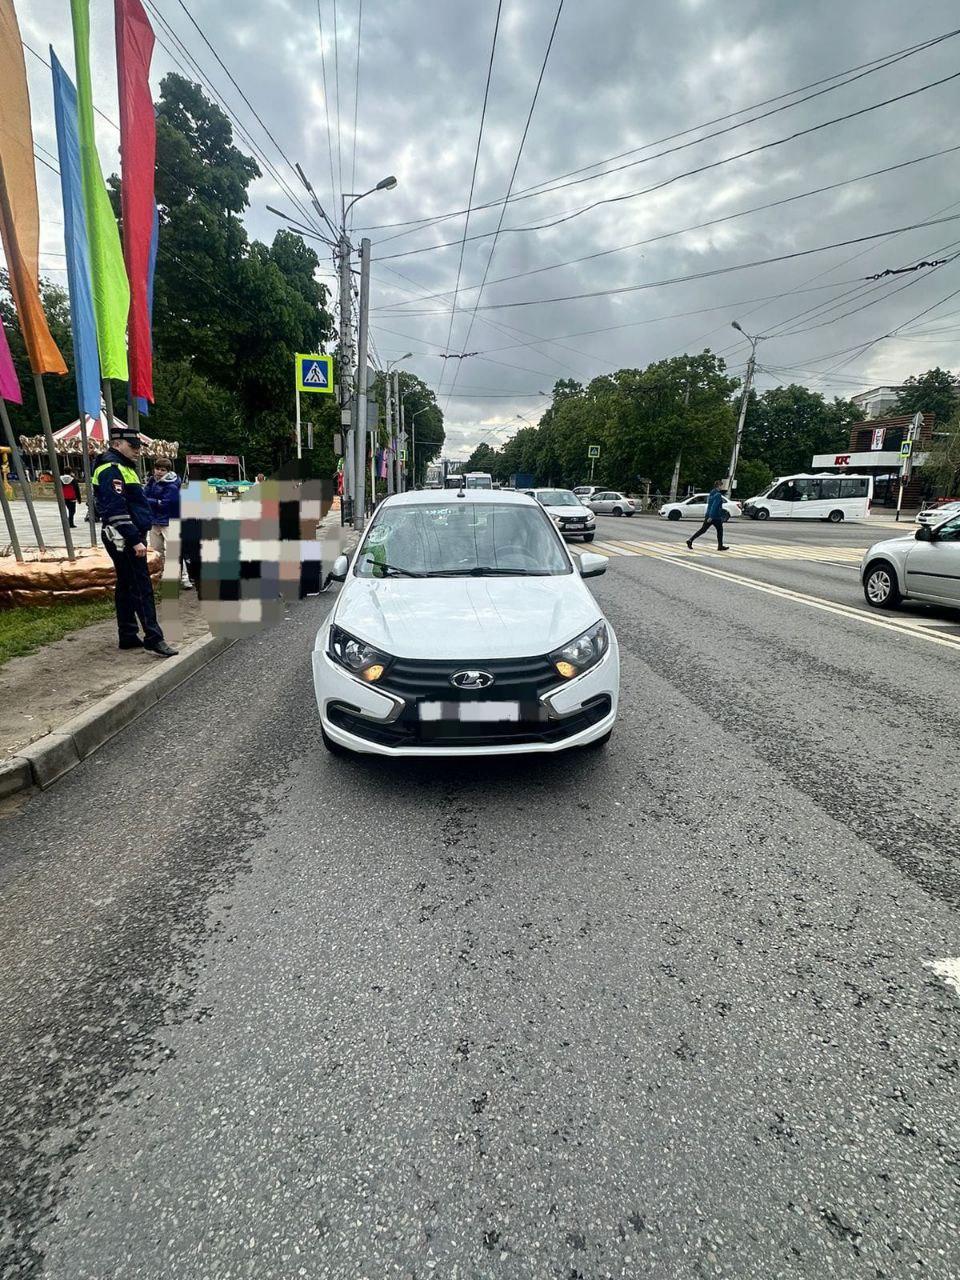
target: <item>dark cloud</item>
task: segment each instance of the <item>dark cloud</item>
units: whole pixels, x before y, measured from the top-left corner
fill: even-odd
[[[452,440],[464,449],[483,435],[501,439],[536,411],[557,376],[581,378],[709,345],[741,369],[747,348],[729,323],[772,335],[762,348],[761,386],[796,377],[835,394],[901,378],[933,364],[960,365],[950,312],[960,312],[960,297],[859,356],[855,348],[894,329],[960,287],[960,261],[923,277],[895,279],[871,296],[853,295],[830,311],[789,319],[816,306],[830,306],[868,274],[960,248],[960,222],[709,280],[686,276],[960,212],[958,154],[645,246],[484,288],[481,305],[548,298],[673,277],[684,283],[610,297],[477,312],[468,347],[486,354],[463,362],[446,416]],[[517,191],[950,30],[957,11],[948,0],[913,8],[884,0],[677,2],[642,5],[633,0],[566,1],[515,185]],[[432,216],[465,206],[497,3],[418,0],[363,6],[357,148],[352,145],[358,0],[337,0],[339,56],[334,59],[333,0],[321,0],[331,118],[336,136],[336,66],[339,62],[340,160],[334,135],[334,183],[363,190],[391,171],[400,184],[357,207],[356,227]],[[952,144],[960,106],[960,80],[652,193],[594,210],[551,230],[500,235],[488,279],[548,266],[718,217],[914,158]],[[308,167],[322,200],[334,213],[316,6],[282,0],[188,0],[189,7],[287,152]],[[504,228],[547,220],[595,200],[651,186],[676,174],[953,74],[960,45],[960,37],[789,110],[658,160],[508,207]],[[395,259],[385,256],[457,239],[465,224],[461,217],[390,239],[403,228],[369,230],[374,242],[374,339],[384,360],[416,351],[408,365],[448,397],[455,371],[435,354],[446,348],[452,297],[421,301],[421,294],[453,289],[459,253],[457,246]],[[556,8],[556,0],[505,0],[475,194],[479,204],[504,194]],[[68,12],[63,0],[20,1],[26,38],[70,52]],[[94,66],[101,106],[116,118],[110,5],[94,14]],[[229,87],[175,0],[157,2],[225,95]],[[257,183],[249,221],[253,235],[271,236],[277,223],[264,206],[287,201],[271,179]],[[52,147],[51,95],[41,67],[30,68],[38,139]],[[462,285],[482,280],[493,241],[483,238],[465,246]],[[42,177],[46,248],[54,250],[60,216],[55,183]],[[467,310],[455,319],[450,347],[462,351],[471,321]],[[498,207],[472,216],[471,235],[495,229]],[[227,101],[277,158],[232,90]],[[104,165],[115,155],[116,137],[103,128]],[[155,81],[172,63],[158,47]],[[478,292],[465,288],[458,306],[472,309]]]

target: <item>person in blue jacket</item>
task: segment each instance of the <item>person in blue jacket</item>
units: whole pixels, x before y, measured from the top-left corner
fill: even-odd
[[[723,535],[723,526],[725,514],[724,499],[724,493],[722,487],[722,481],[717,480],[709,494],[704,521],[700,529],[687,540],[686,545],[691,550],[693,546],[693,542],[703,534],[712,526],[716,531],[718,546],[719,551],[730,549],[724,542]]]
[[[174,656],[178,651],[166,642],[157,619],[153,587],[147,566],[147,537],[153,525],[153,514],[135,467],[142,447],[138,432],[122,427],[111,434],[109,448],[99,458],[92,477],[97,516],[101,522],[103,544],[116,569],[115,605],[120,649],[144,648],[161,656]],[[138,625],[144,633],[141,640]]]
[[[153,521],[149,539],[149,546],[165,556],[166,550],[166,531],[171,520],[180,519],[180,480],[173,469],[169,459],[160,457],[155,460],[152,475],[144,487],[144,493],[153,514]]]

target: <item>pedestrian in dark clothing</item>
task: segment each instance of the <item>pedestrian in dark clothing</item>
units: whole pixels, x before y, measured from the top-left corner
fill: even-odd
[[[64,500],[69,520],[69,526],[75,529],[75,515],[79,496],[79,487],[76,480],[70,471],[61,475],[61,482]]]
[[[93,483],[98,517],[102,523],[103,543],[116,569],[115,603],[120,649],[145,648],[165,658],[179,652],[166,642],[157,619],[153,588],[147,565],[147,536],[153,525],[153,513],[143,491],[137,471],[132,465],[140,456],[141,443],[138,433],[130,429],[121,429],[111,435],[110,448],[99,458],[93,476]],[[143,639],[139,635],[138,622],[143,631]]]
[[[686,541],[687,548],[692,549],[694,541],[712,527],[715,527],[719,551],[730,549],[725,544],[723,538],[723,525],[726,515],[722,482],[717,480],[708,496],[707,506],[704,521],[700,529]]]

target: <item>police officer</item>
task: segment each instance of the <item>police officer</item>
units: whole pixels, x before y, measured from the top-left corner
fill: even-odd
[[[102,523],[103,543],[116,568],[115,603],[120,649],[144,648],[163,657],[175,655],[178,651],[166,642],[157,619],[153,588],[147,565],[147,536],[153,524],[153,515],[134,465],[140,456],[141,444],[138,432],[122,427],[111,434],[110,446],[99,459],[93,475],[93,484],[98,517]],[[138,634],[138,621],[143,631],[143,639]]]

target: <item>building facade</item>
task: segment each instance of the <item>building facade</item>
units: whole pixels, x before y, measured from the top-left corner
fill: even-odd
[[[875,419],[887,414],[896,407],[900,394],[901,388],[897,386],[884,386],[875,388],[851,397],[851,401],[861,409],[866,420]]]
[[[874,476],[874,506],[896,507],[901,467],[900,447],[906,438],[914,415],[898,415],[856,423],[852,425],[848,452],[814,455],[812,465],[814,470],[842,474],[846,472]],[[904,490],[903,506],[907,508],[919,507],[926,496],[927,483],[918,468],[925,458],[925,445],[929,445],[934,432],[935,414],[923,414],[923,423],[913,450],[913,471]]]

